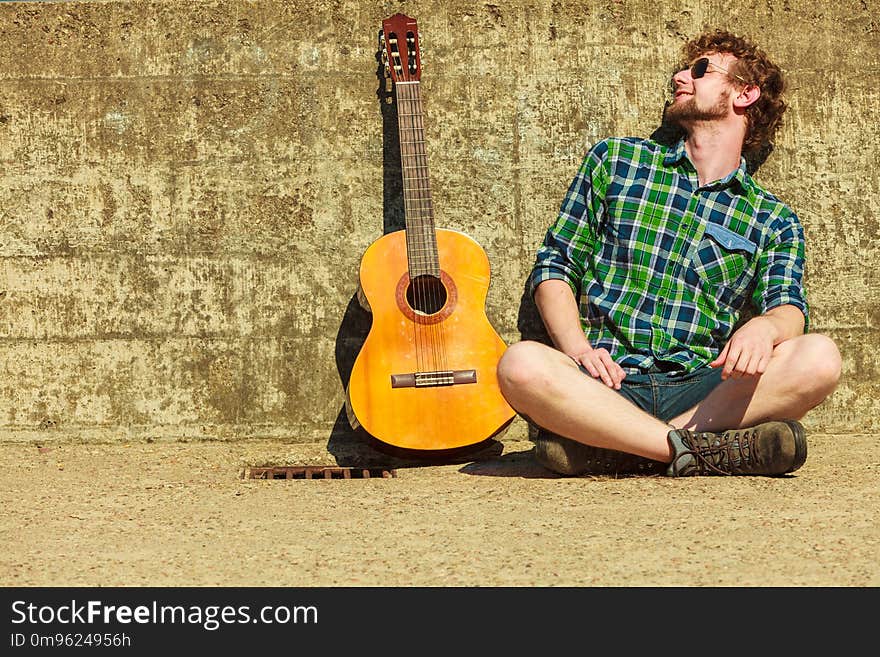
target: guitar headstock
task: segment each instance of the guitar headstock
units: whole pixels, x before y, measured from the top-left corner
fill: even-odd
[[[383,49],[383,59],[387,73],[395,83],[416,81],[420,81],[421,69],[418,29],[415,20],[401,13],[398,13],[383,21],[380,39]]]

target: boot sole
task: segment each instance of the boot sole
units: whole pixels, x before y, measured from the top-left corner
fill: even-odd
[[[782,421],[791,429],[795,443],[795,456],[792,465],[786,470],[786,474],[794,471],[800,468],[805,462],[807,455],[807,442],[804,428],[799,422],[791,420]]]

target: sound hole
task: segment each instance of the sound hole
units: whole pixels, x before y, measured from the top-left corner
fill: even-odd
[[[406,299],[409,306],[419,313],[426,315],[431,315],[442,309],[447,299],[447,291],[439,278],[431,275],[422,275],[411,280],[406,292]]]

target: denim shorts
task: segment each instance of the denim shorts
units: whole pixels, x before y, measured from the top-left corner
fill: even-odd
[[[667,422],[682,413],[695,406],[709,395],[721,381],[722,368],[703,367],[687,374],[656,372],[633,374],[628,373],[621,383],[621,388],[617,392],[646,412],[662,421]],[[579,366],[584,373],[590,376],[583,366]]]

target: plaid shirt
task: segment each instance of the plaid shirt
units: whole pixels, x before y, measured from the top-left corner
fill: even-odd
[[[583,329],[593,348],[604,347],[629,374],[658,368],[688,372],[712,362],[729,338],[742,310],[750,303],[761,313],[781,304],[792,304],[809,316],[802,281],[804,265],[804,232],[793,210],[758,185],[746,172],[745,161],[726,178],[700,187],[696,170],[688,157],[682,140],[671,149],[650,140],[619,138],[600,141],[587,154],[568,191],[558,217],[539,248],[530,281],[532,292],[542,280],[561,279],[570,285],[579,304]]]

